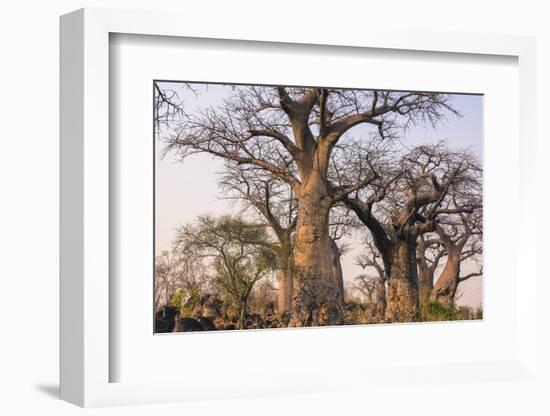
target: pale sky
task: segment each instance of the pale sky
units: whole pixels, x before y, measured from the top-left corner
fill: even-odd
[[[162,143],[156,143],[155,247],[157,253],[171,248],[171,244],[177,225],[193,221],[200,215],[238,214],[239,208],[221,197],[217,184],[217,173],[222,170],[224,164],[221,160],[205,154],[198,154],[188,157],[183,163],[175,160],[171,153],[161,159]],[[453,106],[464,116],[460,118],[451,116],[436,130],[431,127],[425,128],[420,126],[412,127],[404,134],[402,142],[405,146],[447,140],[450,147],[457,148],[469,148],[482,159],[482,138],[483,98],[479,95],[452,95]],[[176,91],[184,101],[186,111],[191,112],[198,109],[218,105],[231,91],[231,86],[198,84],[194,86],[200,94],[195,95],[178,83],[163,83],[163,87],[167,87]],[[355,258],[363,249],[359,237],[354,237],[347,241],[350,249],[342,258],[344,280],[350,282],[359,274],[365,272],[355,264]],[[482,301],[482,277],[473,277],[459,286],[460,297],[456,303],[478,307]],[[478,267],[471,264],[464,264],[463,269],[464,275]]]

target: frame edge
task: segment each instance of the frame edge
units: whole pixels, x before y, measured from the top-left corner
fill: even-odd
[[[60,398],[69,402],[80,406],[84,406],[84,244],[84,196],[83,192],[84,168],[84,10],[79,10],[60,17],[60,183],[60,352]]]

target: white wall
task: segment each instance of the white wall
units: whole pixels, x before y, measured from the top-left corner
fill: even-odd
[[[447,30],[534,35],[538,37],[538,80],[539,166],[544,166],[550,152],[548,140],[543,142],[542,137],[550,137],[550,130],[545,120],[550,111],[550,105],[542,96],[550,92],[550,33],[545,1],[417,1],[397,0],[372,2],[348,1],[293,1],[250,2],[250,8],[242,1],[155,1],[151,0],[69,1],[10,0],[3,2],[0,12],[0,69],[2,86],[0,90],[0,139],[3,146],[0,152],[2,199],[0,206],[0,271],[0,297],[2,341],[0,345],[0,412],[4,414],[74,414],[82,410],[54,399],[57,392],[58,362],[58,39],[58,16],[83,6],[146,9],[170,9],[184,11],[192,18],[207,19],[212,13],[235,21],[235,32],[245,32],[245,23],[260,19],[280,19],[282,31],[288,25],[326,25],[336,31],[340,25],[368,25],[370,21],[387,19],[405,26]],[[305,414],[367,414],[373,401],[365,391],[365,397],[348,397],[343,393],[314,397],[244,400],[223,402],[171,405],[153,409],[149,407],[107,409],[96,411],[101,414],[148,414],[152,412],[199,414],[297,414],[296,405]],[[492,414],[543,414],[544,410],[528,398],[541,392],[527,392],[504,384],[499,387],[502,391],[502,400],[488,403],[484,390],[470,391],[464,386],[456,387],[459,394],[444,411],[448,414],[481,414],[490,410]],[[426,393],[426,407],[417,411],[426,415],[441,409],[441,397],[438,385]],[[407,410],[405,398],[392,397],[388,390],[388,401],[376,398],[390,414],[399,408]],[[548,221],[540,221],[540,235],[548,232]],[[543,254],[549,246],[540,239],[538,248]],[[540,312],[548,319],[548,306],[540,305]],[[548,181],[540,181],[541,189],[548,189]],[[540,213],[545,211],[541,200]]]

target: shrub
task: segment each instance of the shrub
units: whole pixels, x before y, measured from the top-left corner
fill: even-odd
[[[184,292],[182,288],[178,288],[172,297],[170,304],[175,307],[179,308],[182,306],[183,302]]]
[[[436,301],[432,300],[428,300],[422,305],[420,309],[420,313],[421,321],[444,321],[461,320],[465,320],[469,319],[468,314],[463,310],[458,310],[441,304]]]
[[[185,289],[180,288],[176,292],[172,298],[171,304],[176,307],[181,308],[181,317],[191,317],[200,300],[200,294],[199,290],[193,288],[188,291],[183,290]]]
[[[483,310],[481,306],[477,308],[476,309],[474,315],[474,319],[479,320],[483,319]]]

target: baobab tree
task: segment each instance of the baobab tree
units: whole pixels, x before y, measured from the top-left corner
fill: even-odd
[[[482,191],[481,176],[482,170],[479,162],[470,152],[464,152],[459,155],[463,169],[460,177],[456,179],[453,187],[448,190],[447,196],[433,216],[434,222],[434,232],[429,235],[419,236],[417,255],[419,274],[420,302],[424,304],[429,298],[449,307],[453,307],[458,284],[468,279],[482,274],[482,268],[478,271],[470,273],[464,276],[460,276],[461,263],[468,259],[472,259],[482,254]],[[434,286],[436,269],[442,265],[442,269]]]
[[[446,261],[443,269],[435,284],[430,298],[448,307],[454,307],[455,298],[459,284],[473,277],[482,275],[483,271],[482,265],[475,271],[461,275],[461,266],[464,261],[482,255],[482,228],[481,203],[472,202],[472,205],[465,205],[449,209],[449,211],[458,211],[455,215],[459,220],[455,222],[448,218],[435,225],[435,230],[446,253]],[[471,210],[470,214],[466,213]]]
[[[329,238],[328,236],[330,264],[331,266],[330,273],[337,291],[337,302],[340,307],[344,307],[345,302],[344,293],[344,286],[343,271],[341,261],[342,256],[346,250],[346,246],[339,246],[337,242],[342,236],[343,231],[339,231],[346,226],[337,219],[336,221],[330,223],[329,228]]]
[[[469,161],[472,156],[467,152],[452,152],[443,142],[433,145],[425,145],[417,147],[402,156],[394,165],[392,173],[384,175],[387,179],[376,184],[377,189],[364,199],[359,192],[354,196],[349,196],[344,200],[370,231],[375,245],[381,256],[387,278],[387,296],[386,319],[391,322],[409,322],[418,320],[419,306],[418,269],[416,261],[418,238],[424,234],[435,230],[437,216],[446,212],[450,209],[442,206],[448,197],[458,190],[458,187],[470,181],[471,165]],[[374,205],[380,205],[377,214],[374,210]]]
[[[387,277],[381,256],[370,237],[365,240],[366,252],[356,258],[356,264],[364,269],[373,271],[373,273],[359,275],[356,279],[356,288],[365,293],[360,289],[366,289],[372,293],[375,297],[374,302],[375,306],[372,311],[375,316],[378,320],[385,320],[386,298],[386,287]]]
[[[244,209],[243,214],[252,208],[272,231],[278,243],[273,245],[273,249],[279,257],[278,282],[278,311],[281,315],[291,311],[293,288],[293,261],[294,233],[296,226],[296,210],[297,204],[290,186],[268,172],[253,166],[237,166],[226,162],[219,184],[222,190],[226,194],[225,198],[240,202]],[[337,245],[337,241],[345,237],[352,220],[341,208],[330,211],[329,238],[331,261],[332,267],[331,272],[338,290],[339,303],[343,306],[344,302],[344,287],[341,260],[345,247]]]
[[[294,271],[293,307],[291,325],[300,326],[338,324],[343,321],[343,312],[338,306],[338,290],[330,272],[332,260],[329,237],[329,213],[332,206],[342,200],[348,195],[369,185],[377,176],[372,170],[352,183],[331,184],[328,177],[329,163],[339,144],[350,136],[353,129],[362,126],[374,131],[380,139],[391,139],[403,128],[412,123],[425,122],[436,124],[448,112],[453,112],[447,96],[435,93],[364,90],[346,90],[318,88],[257,87],[235,86],[221,105],[192,113],[184,111],[175,118],[173,126],[163,137],[167,145],[166,151],[172,151],[182,159],[196,152],[208,153],[242,166],[255,166],[269,172],[292,187],[297,203],[297,217],[293,257]]]
[[[445,247],[438,238],[430,238],[426,235],[420,235],[418,240],[417,253],[418,272],[419,300],[420,304],[424,304],[431,297],[434,286],[435,273],[438,268],[443,257],[445,257],[447,253]]]

